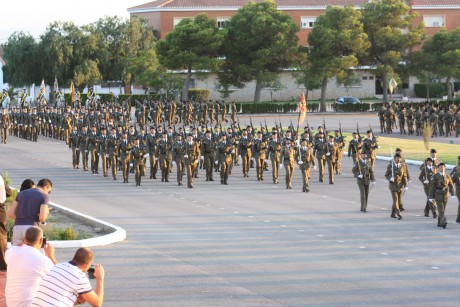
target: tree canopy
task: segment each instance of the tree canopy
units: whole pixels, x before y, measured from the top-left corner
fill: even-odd
[[[260,94],[264,84],[274,81],[278,73],[283,69],[290,68],[293,64],[296,58],[298,50],[298,27],[294,22],[291,17],[277,10],[276,3],[272,0],[261,2],[250,2],[240,9],[226,24],[227,35],[222,48],[222,54],[225,58],[219,78],[221,84],[225,85],[229,84],[242,87],[245,83],[256,80],[256,87],[254,97],[255,102],[260,101]]]

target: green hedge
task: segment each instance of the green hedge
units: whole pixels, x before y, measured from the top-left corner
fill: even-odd
[[[362,112],[369,111],[371,108],[371,104],[369,103],[359,103],[357,104],[348,103],[344,104],[338,104],[336,105],[337,111],[350,112]]]
[[[136,100],[141,101],[145,99],[151,99],[153,100],[159,98],[159,94],[151,94],[147,95],[141,94],[121,94],[123,95],[118,95],[118,101],[122,101],[126,99],[130,99],[131,105],[135,105],[134,104]],[[110,101],[112,98],[112,94],[98,94],[101,98],[102,101]],[[83,105],[85,103],[87,98],[87,94],[86,93],[84,94],[80,94],[80,98]],[[65,93],[64,96],[65,100],[69,105],[70,103],[70,93]]]
[[[196,101],[198,101],[202,100],[207,101],[209,100],[210,92],[211,91],[203,89],[195,88],[191,88],[193,89],[189,89],[188,94],[189,99]]]
[[[236,103],[237,109],[240,113],[245,114],[251,114],[272,113],[290,113],[298,111],[298,103],[270,103]],[[319,110],[319,103],[308,103],[308,112],[315,112]]]
[[[447,87],[446,83],[433,83],[429,85],[430,93],[429,92],[430,98],[442,98],[442,97],[447,95]],[[426,90],[427,88],[427,84],[414,84],[414,91],[417,97],[423,98],[427,98],[427,94]]]

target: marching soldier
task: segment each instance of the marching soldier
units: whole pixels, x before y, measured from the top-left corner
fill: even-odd
[[[375,136],[374,135],[372,130],[367,130],[367,138],[365,138],[363,142],[362,149],[367,152],[366,153],[369,160],[370,160],[372,169],[374,169],[375,160],[376,156],[376,149],[379,148],[377,140]]]
[[[11,121],[10,117],[8,113],[8,109],[4,109],[2,110],[0,127],[1,131],[1,139],[3,144],[6,144],[7,137],[8,135],[8,131],[11,125]]]
[[[204,162],[204,164],[203,165],[206,171],[206,181],[214,181],[213,178],[213,169],[215,162],[215,152],[216,144],[217,140],[213,139],[210,131],[206,131],[205,137],[201,142],[201,158]]]
[[[402,199],[403,190],[407,190],[407,186],[408,182],[407,178],[407,174],[405,173],[405,169],[400,162],[401,157],[399,154],[395,154],[391,162],[388,166],[386,171],[385,176],[389,182],[389,188],[392,196],[393,202],[391,217],[400,220],[402,219],[400,212],[400,207]],[[371,167],[372,171],[374,169]]]
[[[269,142],[269,144],[268,148],[272,167],[272,173],[273,183],[276,184],[278,183],[278,172],[280,163],[281,149],[282,147],[279,139],[278,138],[278,133],[276,132],[272,132],[272,138]]]
[[[129,175],[130,153],[132,147],[132,143],[129,141],[127,131],[123,132],[122,140],[120,141],[118,145],[118,149],[123,176],[124,183],[128,183]]]
[[[328,165],[329,180],[329,184],[334,184],[334,174],[338,159],[338,150],[339,152],[338,146],[334,141],[334,137],[330,134],[329,139],[329,140],[323,148],[323,153],[326,158],[326,161]]]
[[[357,132],[353,132],[353,138],[354,139],[350,140],[348,150],[348,157],[350,157],[351,156],[353,161],[356,162],[359,158],[359,154],[361,151],[362,147],[362,143],[359,137]]]
[[[217,144],[217,156],[216,160],[219,160],[221,166],[220,173],[221,180],[221,184],[228,185],[228,178],[232,164],[232,155],[234,152],[234,148],[232,144],[228,139],[227,141],[227,135],[223,134],[222,137],[221,141]]]
[[[438,166],[438,171],[432,178],[430,185],[429,194],[430,196],[429,201],[433,203],[435,200],[438,210],[438,227],[442,227],[445,229],[447,225],[447,221],[445,215],[445,211],[448,199],[449,192],[454,198],[453,183],[451,177],[445,173],[445,168],[446,168],[444,163],[440,163]]]
[[[248,136],[248,131],[245,129],[243,129],[243,133],[238,145],[239,158],[242,160],[242,164],[243,172],[244,177],[249,177],[248,175],[249,169],[249,165],[251,158],[251,151],[252,141]]]
[[[294,170],[295,162],[295,157],[296,151],[295,147],[291,146],[291,140],[286,138],[285,143],[285,144],[282,149],[281,152],[280,160],[281,162],[280,166],[284,165],[286,175],[285,177],[286,189],[292,189],[292,179]]]
[[[267,143],[268,142],[263,139],[263,133],[259,131],[257,134],[258,138],[253,141],[253,147],[254,157],[256,164],[256,169],[257,177],[258,181],[263,181],[264,161],[265,163],[266,157]]]
[[[135,173],[136,186],[140,186],[141,184],[141,180],[142,174],[144,167],[144,156],[146,152],[145,148],[144,148],[143,144],[140,144],[140,138],[136,138],[134,141],[134,145],[131,149],[130,155],[133,162]]]
[[[96,126],[92,126],[92,131],[89,135],[87,141],[87,148],[90,154],[91,158],[91,169],[93,174],[98,174],[98,167],[99,157],[98,153],[99,145],[99,137],[97,134],[97,130]]]
[[[88,171],[88,155],[87,144],[88,136],[87,127],[85,124],[82,128],[82,130],[79,134],[78,139],[78,147],[82,158],[81,159],[83,166],[84,171]]]
[[[157,140],[155,128],[152,125],[150,128],[150,134],[147,135],[146,144],[149,155],[150,169],[150,179],[156,179],[157,167],[158,166],[156,154],[157,150]]]
[[[337,146],[338,148],[338,152],[336,168],[336,174],[341,174],[341,166],[343,158],[343,152],[346,146],[345,139],[341,134],[339,130],[335,130],[334,142]]]
[[[176,140],[173,145],[173,160],[172,164],[176,166],[177,174],[177,182],[179,186],[182,186],[182,181],[184,173],[185,163],[185,144],[182,139],[182,135],[181,134],[177,134],[176,136]]]
[[[450,175],[454,184],[455,184],[456,196],[456,197],[458,201],[458,210],[456,222],[459,223],[460,223],[460,156],[458,156],[458,162],[456,167],[454,167],[454,168]]]
[[[114,127],[111,129],[111,133],[108,138],[107,147],[108,145],[109,159],[109,163],[112,170],[112,172],[113,180],[117,180],[117,176],[118,164],[117,165],[118,159],[118,139],[116,130]]]
[[[361,212],[367,212],[368,194],[369,196],[371,181],[373,185],[375,181],[374,173],[370,163],[371,162],[367,159],[367,155],[365,151],[361,151],[360,156],[361,156],[354,164],[352,171],[356,179],[357,177],[357,182],[360,192]]]
[[[162,173],[162,182],[169,182],[169,171],[171,167],[172,163],[172,146],[171,142],[168,137],[168,133],[164,131],[162,138],[158,143],[158,151],[157,155],[159,158],[159,162]]]
[[[308,142],[307,139],[301,139],[300,146],[297,152],[296,158],[298,162],[299,168],[302,174],[303,188],[302,192],[310,192],[308,179],[309,179],[311,169],[311,165],[314,164],[314,157],[312,145],[308,146]]]
[[[193,188],[193,184],[192,179],[194,177],[193,173],[196,168],[197,168],[198,158],[200,154],[200,147],[198,143],[193,140],[193,134],[189,134],[187,137],[187,142],[185,145],[185,156],[184,154],[185,162],[185,166],[187,174],[187,184],[188,188]]]
[[[69,144],[68,142],[69,147],[72,151],[72,162],[74,170],[79,168],[79,152],[78,141],[79,135],[77,126],[73,126],[73,130],[69,135]]]
[[[426,201],[426,205],[424,211],[425,216],[429,218],[429,213],[431,210],[434,219],[437,217],[436,208],[436,204],[428,200],[430,195],[429,194],[430,185],[434,175],[435,174],[437,173],[437,169],[433,166],[433,161],[431,158],[427,158],[424,163],[421,171],[419,176],[419,180],[422,182],[424,190],[425,193],[427,198]]]
[[[108,167],[109,151],[108,140],[107,131],[105,127],[101,128],[101,135],[99,138],[99,153],[102,164],[103,175],[104,177],[108,177]]]
[[[324,182],[324,173],[325,163],[326,159],[324,151],[326,147],[326,140],[324,137],[324,133],[322,132],[318,132],[317,136],[318,136],[315,141],[314,149],[314,153],[316,157],[317,161],[319,165],[319,182]]]

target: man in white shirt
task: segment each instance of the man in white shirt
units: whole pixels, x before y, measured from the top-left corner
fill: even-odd
[[[88,303],[93,306],[102,306],[104,293],[104,270],[102,266],[97,263],[94,267],[94,275],[96,279],[96,290],[93,291],[86,274],[92,263],[94,258],[93,252],[87,248],[78,248],[71,262],[61,263],[55,266],[44,276],[32,302],[32,306],[67,306],[72,307],[78,298],[78,303]]]
[[[27,229],[24,239],[24,245],[20,246],[13,246],[6,251],[6,261],[8,266],[7,275],[7,280],[5,292],[6,300],[8,306],[30,306],[42,279],[45,275],[57,262],[54,257],[55,248],[48,244],[44,245],[45,256],[40,251],[43,241],[43,232],[39,227],[33,226]]]

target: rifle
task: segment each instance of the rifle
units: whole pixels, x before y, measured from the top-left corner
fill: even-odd
[[[282,126],[281,119],[279,119],[279,127],[281,131],[281,137],[283,137],[283,130]]]
[[[325,121],[324,116],[323,118],[323,126],[325,137],[327,138],[328,133],[327,132]]]
[[[339,120],[339,133],[341,138],[343,139],[342,131],[341,127],[341,123]]]
[[[263,126],[261,120],[260,122],[260,129],[262,132],[262,128]]]
[[[240,124],[239,117],[237,120],[239,132],[240,134],[242,131],[242,130],[240,126]]]
[[[311,131],[311,129],[307,120],[307,125],[308,133],[310,141],[311,142],[313,142],[313,137]]]
[[[222,122],[219,123],[220,127],[220,135],[224,134],[223,133],[222,124]]]
[[[297,139],[297,136],[294,130],[292,120],[291,118],[290,123],[290,127],[291,135],[294,136],[294,139]]]
[[[357,121],[357,128],[358,140],[360,143],[362,139],[359,131],[359,125]]]
[[[252,117],[250,115],[250,125],[252,129],[253,134],[254,133],[254,129],[252,121]]]
[[[264,119],[265,123],[266,132],[268,132],[268,128],[266,120],[266,118]]]

